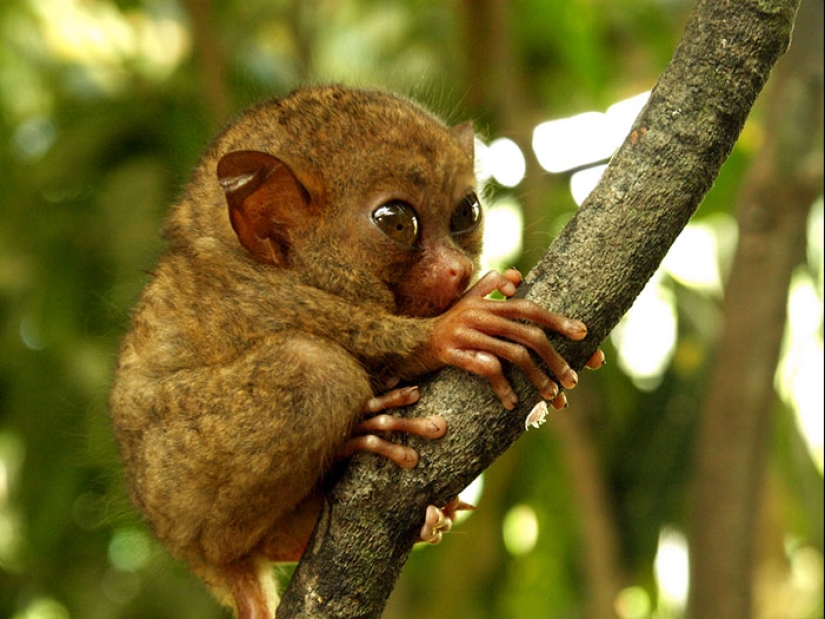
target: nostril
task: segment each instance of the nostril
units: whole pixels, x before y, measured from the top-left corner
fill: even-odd
[[[446,276],[450,279],[454,281],[469,280],[472,272],[472,267],[470,263],[464,264],[465,263],[454,262],[454,263],[446,267]]]

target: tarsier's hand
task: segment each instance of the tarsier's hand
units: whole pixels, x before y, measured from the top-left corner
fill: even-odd
[[[515,392],[503,372],[501,359],[511,362],[523,371],[545,399],[552,402],[555,407],[563,407],[566,400],[553,379],[531,358],[530,350],[539,356],[564,388],[571,389],[577,385],[578,377],[576,373],[550,344],[542,328],[548,328],[574,340],[583,340],[587,332],[583,323],[548,311],[531,301],[524,299],[513,299],[503,302],[487,298],[490,293],[497,291],[506,297],[512,297],[523,277],[516,269],[510,269],[503,274],[493,271],[483,277],[443,314],[436,318],[433,336],[424,354],[428,363],[434,366],[451,365],[482,376],[489,380],[493,389],[507,410],[514,409],[518,402]],[[587,366],[595,368],[603,364],[603,354],[599,351],[592,356]]]

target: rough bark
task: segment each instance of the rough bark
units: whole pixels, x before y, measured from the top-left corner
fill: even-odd
[[[754,163],[738,203],[739,243],[726,289],[725,322],[712,383],[701,418],[697,445],[694,499],[691,527],[691,616],[698,618],[740,619],[752,616],[753,561],[775,399],[773,380],[786,322],[787,292],[794,268],[805,260],[807,219],[811,204],[822,189],[822,41],[823,7],[821,0],[803,0],[791,50],[777,67],[768,104],[769,117],[764,131],[768,139]]]
[[[654,89],[651,98],[600,183],[522,286],[520,293],[554,310],[582,320],[590,327],[587,339],[579,344],[555,339],[559,351],[579,369],[629,308],[707,192],[737,138],[747,116],[772,67],[787,46],[797,4],[796,0],[700,0],[673,58]],[[482,380],[449,368],[421,385],[422,402],[408,414],[440,413],[447,418],[449,432],[442,440],[429,443],[405,437],[421,454],[420,464],[412,471],[404,471],[382,459],[364,455],[356,456],[328,494],[328,500],[306,553],[280,605],[278,617],[379,617],[414,542],[427,504],[446,503],[495,460],[523,433],[525,416],[538,401],[538,395],[517,372],[512,377],[522,405],[515,411],[505,411]]]

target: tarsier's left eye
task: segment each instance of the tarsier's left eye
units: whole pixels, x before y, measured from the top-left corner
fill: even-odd
[[[454,234],[458,234],[470,231],[477,226],[481,218],[481,208],[478,197],[475,193],[471,193],[464,198],[453,213],[450,222],[450,231]]]
[[[372,214],[372,220],[382,232],[395,241],[409,247],[414,246],[418,239],[419,224],[417,215],[412,206],[405,202],[398,200],[393,200],[377,208]]]

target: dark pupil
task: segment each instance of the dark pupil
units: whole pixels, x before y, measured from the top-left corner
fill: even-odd
[[[406,245],[412,245],[416,242],[418,234],[418,223],[416,215],[412,207],[402,201],[393,201],[379,207],[373,214],[373,220],[385,233],[396,241]]]
[[[402,209],[391,210],[389,207],[386,212],[380,214],[380,219],[388,229],[394,229],[399,232],[403,231],[406,227],[406,223],[404,219],[405,214]]]
[[[478,219],[478,204],[476,195],[466,197],[454,214],[451,222],[452,226],[453,232],[460,232],[465,231],[474,226]]]

